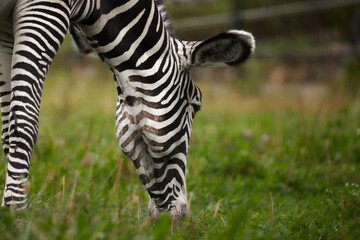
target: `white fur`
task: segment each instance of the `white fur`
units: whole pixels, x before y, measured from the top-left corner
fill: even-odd
[[[253,53],[256,47],[255,39],[251,33],[241,30],[240,30],[233,29],[226,32],[229,33],[236,35],[240,38],[248,42],[251,47],[251,52]]]

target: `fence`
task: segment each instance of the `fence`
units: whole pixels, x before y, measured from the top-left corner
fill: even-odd
[[[346,6],[360,4],[360,0],[318,0],[316,1],[307,1],[291,3],[281,5],[264,7],[239,11],[236,16],[240,21],[253,21],[280,16],[291,15],[317,11]],[[184,30],[189,29],[198,29],[211,26],[218,25],[228,24],[231,20],[231,16],[228,14],[214,14],[212,15],[202,16],[185,18],[183,19],[177,19],[173,21],[173,24],[176,29]]]
[[[257,53],[257,57],[280,56],[278,57],[293,59],[300,58],[304,58],[316,60],[329,59],[339,59],[350,54],[358,54],[359,52],[357,47],[360,22],[360,0],[314,0],[310,1],[305,1],[257,8],[244,10],[226,14],[215,14],[203,16],[191,17],[180,19],[175,19],[173,22],[174,28],[184,32],[219,26],[228,25],[232,22],[243,22],[258,21],[283,16],[310,13],[347,6],[357,6],[354,16],[349,24],[350,33],[349,33],[351,45],[349,43],[341,48],[325,49],[310,49],[301,52],[293,53],[289,52],[285,53],[273,52],[267,52],[261,51]],[[240,0],[235,0],[234,3],[237,7]]]

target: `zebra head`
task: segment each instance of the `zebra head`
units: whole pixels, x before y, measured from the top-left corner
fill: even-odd
[[[245,61],[253,52],[255,45],[253,36],[245,31],[232,30],[200,42],[182,41],[172,37],[168,37],[169,51],[162,53],[162,57],[158,58],[146,69],[144,74],[139,71],[130,70],[125,76],[115,70],[117,88],[119,93],[118,98],[116,121],[117,135],[121,149],[133,162],[138,174],[150,197],[149,212],[152,219],[157,219],[161,211],[165,209],[169,210],[171,215],[177,219],[181,219],[190,214],[187,197],[185,175],[192,123],[196,113],[200,110],[202,104],[201,91],[191,78],[190,69],[196,67],[203,67],[217,65],[236,65]]]
[[[168,210],[173,217],[181,219],[190,214],[187,198],[185,176],[190,136],[193,118],[202,105],[201,92],[190,76],[190,69],[197,67],[205,67],[215,65],[236,65],[245,61],[254,52],[255,44],[253,36],[248,32],[236,30],[231,30],[217,35],[204,41],[183,41],[173,37],[165,7],[161,1],[132,1],[117,3],[118,15],[105,16],[101,14],[92,14],[93,19],[84,21],[76,19],[77,24],[70,27],[70,31],[81,52],[87,53],[95,50],[99,56],[109,67],[113,71],[118,94],[117,102],[116,121],[117,138],[124,154],[132,160],[138,174],[150,197],[149,206],[149,214],[152,219],[157,219],[162,210]],[[120,22],[119,27],[109,22]],[[127,10],[122,11],[126,4]]]

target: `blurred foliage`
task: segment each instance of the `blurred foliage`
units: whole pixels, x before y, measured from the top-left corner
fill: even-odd
[[[30,204],[28,210],[17,212],[0,208],[0,229],[3,239],[222,239],[358,239],[360,235],[359,227],[360,165],[360,101],[358,97],[349,97],[345,88],[335,89],[329,87],[325,94],[310,91],[304,87],[293,89],[286,85],[272,92],[264,91],[261,86],[255,94],[244,94],[232,85],[204,79],[198,82],[203,94],[203,106],[194,121],[187,171],[187,185],[193,218],[185,220],[181,229],[172,222],[168,215],[164,214],[157,223],[150,223],[147,214],[148,198],[131,162],[121,152],[116,142],[114,121],[116,93],[110,72],[99,69],[97,61],[91,61],[86,65],[74,66],[68,69],[60,56],[54,63],[45,85],[40,121],[40,134],[33,154],[30,179]],[[240,71],[271,71],[271,63],[254,60],[248,68]],[[0,171],[0,181],[4,183],[5,171]],[[246,73],[248,77],[260,73]],[[3,154],[0,159],[5,162]]]

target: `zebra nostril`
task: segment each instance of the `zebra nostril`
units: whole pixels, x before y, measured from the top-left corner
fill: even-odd
[[[185,203],[184,203],[177,205],[178,204],[173,205],[169,210],[171,217],[176,220],[184,220],[186,216],[190,216],[187,204]]]

